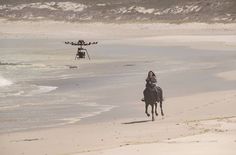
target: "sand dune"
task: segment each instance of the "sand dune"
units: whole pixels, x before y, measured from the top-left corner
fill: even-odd
[[[202,1],[196,0],[171,0],[171,2],[164,0],[146,0],[145,2],[133,0],[121,0],[117,2],[113,0],[101,0],[97,1],[91,0],[64,1],[54,0],[39,0],[35,1],[31,0],[15,2],[11,0],[3,1],[0,5],[0,17],[11,20],[29,20],[34,21],[46,19],[49,20],[65,21],[70,22],[108,22],[106,23],[114,22],[118,23],[131,22],[157,22],[183,23],[188,22],[201,22],[214,23],[218,22],[223,23],[235,23],[235,0],[206,0]]]

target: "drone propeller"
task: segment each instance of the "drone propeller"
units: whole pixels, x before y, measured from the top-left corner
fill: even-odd
[[[87,42],[87,43],[83,40],[78,40],[78,42],[77,43],[73,42],[68,42],[70,41],[65,42],[65,44],[68,44],[80,46],[87,46],[99,43],[97,42]]]

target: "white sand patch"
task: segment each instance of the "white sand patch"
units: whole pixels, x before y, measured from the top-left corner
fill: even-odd
[[[223,17],[217,17],[213,18],[213,21],[227,21],[225,22],[229,21],[228,22],[233,20],[234,19],[229,16],[225,16]]]
[[[135,6],[132,6],[127,9],[130,10],[131,10],[135,8]]]
[[[104,3],[100,3],[95,5],[99,6],[106,6],[106,4]]]
[[[83,4],[76,3],[70,2],[59,2],[58,1],[57,6],[63,10],[64,11],[71,11],[78,12],[82,11],[87,8],[87,6]]]
[[[47,5],[52,6],[56,5],[56,2],[52,2],[54,1],[50,2],[46,2],[43,4]]]
[[[156,9],[154,13],[156,15],[172,14],[180,14],[182,13],[187,14],[193,12],[199,12],[201,9],[201,7],[196,5],[185,5],[183,6],[177,6],[169,8],[167,8],[163,10]]]
[[[119,13],[124,14],[125,13],[129,13],[133,11],[144,14],[150,14],[154,13],[155,9],[153,8],[148,8],[148,9],[144,7],[134,6],[132,6],[128,8],[126,7],[122,7],[118,9],[116,9],[112,10],[116,13]]]
[[[152,8],[148,9],[144,7],[136,7],[135,10],[136,11],[140,13],[147,14],[151,14],[156,10]]]
[[[119,10],[112,10],[115,12],[123,14],[127,12],[128,10],[127,11],[126,7],[122,7],[122,8],[117,9]]]
[[[30,6],[33,8],[44,9],[54,10],[58,10],[56,8],[49,6],[51,5],[45,4],[39,4],[38,5],[34,5]]]
[[[48,2],[40,3],[42,2],[39,2],[35,3],[22,4],[16,5],[0,5],[0,10],[4,9],[15,10],[21,10],[25,8],[29,8],[44,9],[55,10],[62,9],[64,11],[71,11],[78,12],[82,11],[87,8],[87,6],[83,4],[70,2]]]
[[[184,6],[184,11],[182,12],[186,13],[195,12],[199,12],[201,9],[201,7],[196,5],[188,5]]]
[[[159,9],[156,9],[154,13],[154,15],[162,15],[162,13],[163,12],[159,11]]]
[[[20,4],[22,5],[17,5],[13,7],[9,6],[8,8],[11,10],[21,10],[29,5],[25,4]]]
[[[223,73],[218,73],[217,76],[226,80],[233,81],[235,81],[236,79],[236,70],[231,70],[233,71],[221,72]]]
[[[169,8],[165,9],[160,13],[163,14],[167,14],[172,10]]]
[[[0,6],[0,9],[4,9],[15,10],[21,10],[25,8],[33,8],[42,9],[57,10],[57,9],[53,7],[55,4],[55,2],[39,3],[39,2],[37,3],[32,3],[26,4],[14,5],[16,6],[12,5],[6,5]]]
[[[176,6],[172,9],[171,10],[170,12],[174,14],[177,14],[183,12],[184,8],[183,10],[183,7]]]
[[[0,5],[0,10],[6,9],[7,7],[7,5]]]

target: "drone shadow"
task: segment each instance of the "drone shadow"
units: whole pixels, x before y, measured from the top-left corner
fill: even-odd
[[[143,120],[139,121],[134,121],[121,123],[127,125],[131,124],[135,124],[142,123],[150,122],[152,120]]]

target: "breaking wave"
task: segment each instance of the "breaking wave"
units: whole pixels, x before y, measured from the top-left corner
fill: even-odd
[[[14,83],[6,79],[1,76],[0,77],[0,87],[8,86],[13,84]]]

